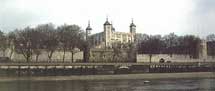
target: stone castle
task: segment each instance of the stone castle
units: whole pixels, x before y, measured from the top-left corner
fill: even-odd
[[[93,49],[102,48],[112,48],[113,44],[116,43],[122,43],[122,44],[138,42],[139,40],[140,35],[142,35],[143,34],[136,33],[136,26],[133,21],[133,19],[131,22],[129,28],[130,31],[126,33],[127,32],[119,32],[115,31],[114,25],[110,23],[107,18],[103,26],[104,27],[103,32],[98,33],[94,34],[91,34],[92,29],[89,22],[87,27],[86,30],[86,38],[88,39],[92,39],[91,44],[92,42],[93,48]],[[151,60],[155,62],[162,58],[164,58],[167,60],[175,61],[188,60],[190,61],[191,59],[185,55],[174,55],[174,57],[169,57],[169,55],[167,54],[157,54],[159,55],[154,55],[153,59]],[[200,45],[199,48],[199,58],[197,59],[193,59],[193,61],[201,60],[202,61],[208,60],[209,61],[213,59],[207,54],[207,41],[203,40]],[[149,60],[147,54],[143,55],[141,54],[137,54],[137,62],[147,61]],[[100,51],[96,50],[91,50],[91,56],[96,57],[95,55],[99,56],[100,54],[101,56],[101,49]],[[108,59],[108,54],[111,58],[111,55],[113,55],[112,50],[108,50],[110,51],[105,51],[106,54],[102,54],[102,55],[106,55],[104,57]],[[98,59],[100,58],[98,57],[96,58]]]
[[[132,21],[129,27],[130,28],[130,32],[127,33],[123,32],[116,32],[114,26],[113,28],[113,24],[111,24],[108,20],[108,18],[107,18],[103,26],[104,26],[104,28],[103,32],[98,33],[94,34],[91,34],[91,31],[92,29],[89,22],[88,25],[86,29],[86,38],[91,38],[92,40],[92,45],[96,48],[111,48],[114,43],[133,43],[135,40],[136,29],[136,25],[133,22],[133,18]]]

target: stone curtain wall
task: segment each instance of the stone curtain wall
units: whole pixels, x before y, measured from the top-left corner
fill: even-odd
[[[90,62],[122,62],[126,62],[128,59],[128,55],[126,51],[123,51],[120,55],[115,58],[115,61],[113,59],[113,52],[112,50],[106,51],[103,50],[103,52],[101,51],[92,50],[90,54]],[[166,60],[164,61],[179,62],[201,62],[205,61],[207,62],[211,61],[215,62],[215,58],[214,58],[211,56],[207,56],[205,60],[203,59],[205,58],[194,59],[190,59],[189,55],[174,55],[171,57],[167,54],[157,54],[152,56],[152,62],[159,62],[160,59],[163,58]],[[63,56],[63,52],[61,51],[55,51],[52,57],[53,60],[51,61],[62,61]],[[137,59],[137,62],[149,62],[149,55],[145,54],[138,54],[136,55]],[[18,54],[15,52],[14,52],[11,58],[12,60],[17,61],[25,61],[25,59],[22,54]],[[79,61],[83,60],[83,52],[81,51],[79,52],[74,54],[74,61],[78,62]],[[41,55],[39,57],[39,61],[47,61],[48,59],[47,54],[44,50]],[[70,52],[66,52],[65,58],[65,62],[66,61],[70,62],[71,60],[71,54]],[[8,57],[9,57],[9,51],[8,49],[5,53],[5,56]],[[3,53],[4,52],[0,51],[0,57],[3,57]],[[35,54],[32,58],[32,61],[35,61]]]
[[[129,59],[128,56],[129,55],[127,51],[126,53],[126,50],[121,50],[121,53],[118,54],[114,54],[114,53],[112,49],[107,50],[101,49],[97,49],[95,50],[91,50],[90,56],[90,60],[88,61],[93,62],[131,62],[134,60]],[[115,57],[113,56],[115,55]]]
[[[211,56],[207,56],[205,60],[204,58],[192,59],[188,56],[190,55],[173,55],[171,58],[170,55],[166,54],[155,54],[157,55],[153,55],[152,58],[152,62],[160,62],[158,61],[162,58],[166,60],[164,61],[179,62],[205,62],[203,61],[207,62],[211,61],[215,62],[215,58],[214,60]],[[149,62],[149,55],[145,54],[137,54],[137,62]]]
[[[63,51],[56,51],[53,53],[52,60],[53,61],[62,61],[63,57]],[[19,53],[14,52],[12,55],[11,59],[14,61],[25,61],[25,59],[23,55],[21,54],[17,54]],[[83,60],[83,53],[84,52],[80,51],[74,54],[74,61],[79,61]],[[43,51],[40,56],[39,55],[38,61],[48,61],[48,57],[47,54],[48,56],[47,52]],[[65,61],[69,61],[67,62],[71,61],[71,54],[70,52],[66,52],[65,55]],[[9,57],[10,53],[8,49],[5,54],[7,54],[4,56]],[[36,55],[33,55],[32,60],[33,61],[35,61],[36,57]],[[1,51],[0,54],[1,58],[3,55],[3,54]]]

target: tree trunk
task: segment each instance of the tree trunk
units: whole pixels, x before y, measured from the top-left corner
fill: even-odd
[[[65,53],[66,49],[64,49],[63,52],[63,63],[65,60]]]
[[[74,53],[75,52],[71,51],[71,62],[74,62]]]
[[[28,54],[26,57],[26,61],[29,62],[30,62],[30,56]]]
[[[170,53],[170,57],[172,58],[173,54],[174,53]]]
[[[5,55],[6,50],[3,50],[3,57],[6,57],[6,53]]]
[[[11,51],[9,56],[10,60],[11,60],[13,53],[13,51]]]
[[[36,62],[38,62],[39,54],[37,54],[36,57]]]
[[[50,51],[48,54],[48,60],[49,58],[48,62],[49,61],[53,60],[51,59],[54,51]]]
[[[116,57],[115,53],[112,58],[112,61],[115,62],[115,55]]]
[[[31,57],[27,57],[26,59],[28,63],[30,59],[30,58]]]
[[[83,62],[88,62],[89,61],[90,53],[90,47],[89,49],[88,44],[84,49],[84,57]]]
[[[32,49],[28,48],[27,52],[26,56],[27,54],[27,62],[30,62],[30,59],[32,55],[31,50]]]
[[[149,60],[151,64],[152,55],[150,53],[149,58],[150,56],[150,60]]]
[[[14,51],[14,49],[11,49],[9,57],[11,61],[11,59]]]
[[[25,52],[22,50],[21,49],[22,54],[24,57],[27,63],[28,61],[29,63],[31,55],[29,51]]]

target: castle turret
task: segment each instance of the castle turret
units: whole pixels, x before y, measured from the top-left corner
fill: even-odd
[[[86,40],[91,33],[92,29],[90,25],[90,21],[88,21],[88,25],[86,29]]]
[[[134,42],[135,40],[136,29],[136,25],[133,23],[133,19],[132,18],[132,23],[130,24],[130,28],[131,38],[131,42]]]
[[[104,22],[104,37],[105,43],[105,47],[111,47],[111,39],[112,31],[112,27],[111,22],[110,24],[107,17],[105,24]]]

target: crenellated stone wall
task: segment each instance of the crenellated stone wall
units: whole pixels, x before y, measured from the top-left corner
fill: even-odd
[[[188,56],[190,55],[172,55],[172,57],[169,56],[171,55],[165,54],[155,54],[157,55],[153,55],[151,60],[153,60],[150,62],[159,62],[159,61],[162,57],[165,61],[178,62],[207,62],[211,61],[215,62],[215,58],[214,60],[211,56],[204,57],[201,57],[197,59],[193,59]],[[149,62],[150,58],[148,54],[137,54],[137,62]]]
[[[63,57],[63,51],[56,51],[53,53],[52,60],[53,61],[62,61]],[[23,55],[19,53],[15,52],[14,51],[11,57],[12,60],[17,61],[25,61],[25,59]],[[84,52],[80,51],[74,54],[74,61],[79,61],[83,59],[83,53]],[[43,51],[42,50],[41,54],[38,59],[40,61],[46,61],[48,60],[48,56],[47,52]],[[70,52],[66,52],[65,55],[65,61],[71,61],[71,54]],[[10,50],[8,50],[5,52],[5,56],[8,57],[10,56]],[[32,61],[35,61],[36,57],[36,55],[33,55],[32,57]],[[0,52],[0,56],[2,57],[3,56],[3,52]]]
[[[128,52],[128,50],[122,50],[124,49],[119,50],[122,52],[118,53],[114,53],[114,50],[112,49],[92,49],[90,55],[90,62],[134,62],[134,60],[130,57],[127,55],[135,55],[133,54],[131,53],[133,52]]]

